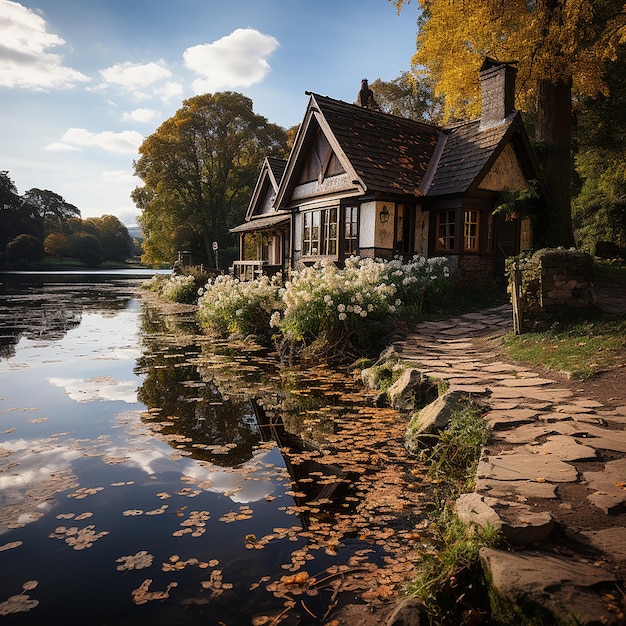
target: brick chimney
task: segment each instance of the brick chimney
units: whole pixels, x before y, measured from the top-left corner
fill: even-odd
[[[509,115],[515,111],[514,101],[515,95],[515,80],[517,68],[513,67],[513,62],[502,62],[486,57],[480,71],[480,81],[482,102],[481,121],[481,130],[499,124]]]

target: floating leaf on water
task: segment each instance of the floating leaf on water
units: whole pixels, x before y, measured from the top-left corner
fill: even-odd
[[[24,543],[21,541],[15,541],[2,545],[4,546],[0,546],[0,552],[16,548],[22,545]]]
[[[94,488],[80,488],[73,493],[67,495],[68,498],[83,499],[100,491],[104,489],[103,487],[96,487]]]
[[[132,592],[133,601],[138,605],[147,603],[148,601],[165,599],[169,598],[169,591],[179,584],[176,582],[172,582],[168,584],[165,590],[151,592],[147,591],[152,583],[152,579],[146,579],[140,586]]]
[[[120,571],[146,568],[151,566],[154,558],[155,557],[146,551],[142,550],[133,555],[121,557],[115,561],[122,564],[115,568]]]
[[[20,594],[9,597],[5,602],[0,603],[0,616],[29,611],[39,605],[39,601],[31,598],[26,594]]]
[[[54,533],[48,536],[51,538],[63,539],[68,545],[76,550],[82,550],[91,547],[99,539],[109,534],[109,531],[102,531],[96,534],[94,525],[90,525],[80,530],[76,527],[57,527]]]
[[[138,516],[143,515],[144,511],[139,509],[136,509],[132,510],[127,510],[123,512],[123,515],[128,517],[133,516]]]

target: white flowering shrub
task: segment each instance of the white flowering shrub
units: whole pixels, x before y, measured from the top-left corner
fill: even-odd
[[[240,281],[231,276],[220,276],[206,284],[199,300],[198,318],[202,326],[223,332],[263,335],[276,334],[282,337],[282,344],[308,346],[317,343],[319,348],[344,352],[369,348],[375,335],[387,330],[393,317],[414,316],[422,311],[426,301],[450,284],[445,259],[426,259],[415,257],[406,263],[399,259],[385,261],[352,257],[346,260],[344,268],[340,270],[332,261],[321,261],[312,266],[292,271],[283,286],[280,276],[271,279],[263,277],[253,281]]]
[[[307,343],[323,335],[327,337],[352,335],[369,322],[386,319],[390,312],[389,306],[394,300],[397,288],[385,281],[384,264],[370,259],[360,259],[353,257],[346,261],[344,269],[339,269],[331,262],[323,262],[292,272],[282,292],[283,310],[272,317],[272,324],[281,331],[287,341]]]
[[[170,277],[161,290],[161,295],[167,299],[175,302],[191,304],[197,299],[197,288],[195,278],[190,275],[179,275]]]
[[[154,274],[150,279],[143,282],[141,286],[144,289],[158,293],[160,293],[163,286],[168,279],[168,275],[164,274]]]
[[[175,302],[187,304],[191,304],[195,303],[198,297],[198,288],[205,283],[207,279],[207,275],[200,272],[196,272],[190,271],[190,273],[184,274],[156,274],[151,278],[142,284],[142,288],[155,292],[165,299]]]
[[[402,258],[396,258],[386,264],[388,281],[396,286],[398,303],[396,307],[400,317],[412,318],[433,309],[448,295],[453,283],[449,278],[450,274],[446,257],[438,257],[426,258],[419,256],[415,256],[406,263]]]
[[[229,275],[223,275],[207,282],[205,286],[199,290],[198,310],[197,317],[203,327],[223,332],[262,335],[271,334],[270,320],[273,313],[281,306],[279,295],[281,290],[282,278],[279,274],[271,279],[264,275],[254,281],[241,281]]]

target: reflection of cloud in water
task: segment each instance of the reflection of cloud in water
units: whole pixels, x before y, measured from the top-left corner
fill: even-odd
[[[71,461],[76,458],[82,456],[82,450],[56,446],[48,450],[36,449],[37,442],[21,439],[3,443],[0,447],[0,452],[9,454],[10,463],[19,465],[19,472],[10,473],[4,472],[0,473],[0,490],[20,488],[21,489],[32,486],[32,483],[46,479],[56,472],[68,468]]]
[[[86,380],[70,378],[49,378],[48,382],[58,387],[65,389],[65,393],[73,400],[77,402],[82,403],[97,401],[123,401],[132,404],[137,403],[137,386],[136,381],[118,381],[106,376]]]
[[[210,491],[227,495],[236,503],[248,503],[260,500],[275,492],[276,486],[270,476],[264,474],[263,469],[265,458],[268,454],[267,450],[256,451],[250,460],[235,469],[226,470],[215,466],[204,466],[197,464],[185,468],[185,474],[194,477],[200,482],[208,480],[213,483],[209,490]]]
[[[14,527],[36,521],[53,506],[53,500],[57,493],[66,490],[74,478],[70,468],[72,460],[83,455],[82,451],[75,448],[55,445],[49,449],[37,447],[40,442],[21,439],[5,442],[0,448],[0,454],[9,462],[0,474],[0,500],[3,504],[0,508],[0,534],[10,527]],[[10,467],[14,465],[19,466],[19,472],[11,472]]]
[[[187,459],[180,461],[177,465],[182,475],[194,478],[197,485],[208,481],[211,486],[204,488],[208,491],[229,496],[233,502],[246,503],[257,501],[267,497],[275,491],[276,485],[271,476],[263,474],[263,468],[268,451],[260,450],[248,461],[235,469],[200,463]],[[128,448],[108,448],[105,456],[116,457],[124,457],[126,466],[133,466],[152,476],[160,472],[171,470],[170,449],[129,450]]]

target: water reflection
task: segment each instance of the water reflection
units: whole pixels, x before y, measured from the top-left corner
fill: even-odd
[[[104,283],[100,279],[79,274],[63,277],[58,274],[8,274],[0,274],[0,297],[2,304],[0,308],[0,358],[7,359],[15,355],[15,346],[22,337],[36,341],[60,340],[70,329],[75,328],[81,323],[83,311],[113,312],[125,309],[139,283],[120,279]],[[93,289],[95,279],[100,288]]]
[[[393,411],[372,408],[372,398],[356,386],[350,375],[319,365],[314,371],[280,370],[271,354],[259,347],[219,342],[196,331],[192,309],[181,307],[169,315],[146,299],[132,298],[136,284],[92,286],[92,297],[77,289],[62,290],[67,307],[80,312],[82,322],[58,339],[32,340],[25,337],[16,345],[16,356],[0,363],[0,550],[0,612],[14,595],[23,604],[21,612],[3,617],[3,624],[94,623],[123,624],[316,624],[328,622],[344,603],[357,601],[375,608],[394,597],[411,570],[416,526],[423,523],[420,494],[408,487],[413,480],[402,444],[403,423]],[[79,302],[103,297],[127,305],[124,309],[86,308]],[[52,307],[61,287],[44,287],[43,306]],[[23,300],[24,317],[31,302]]]

